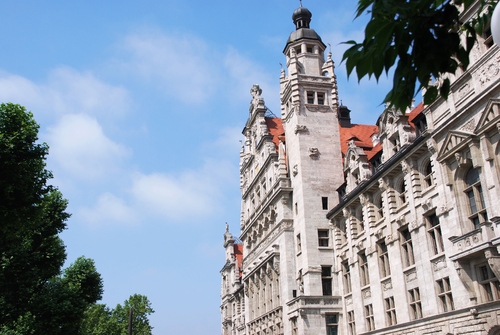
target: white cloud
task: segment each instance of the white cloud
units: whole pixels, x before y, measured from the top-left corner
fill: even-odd
[[[69,114],[62,117],[58,123],[48,128],[48,141],[50,144],[50,152],[51,160],[61,167],[63,172],[69,174],[73,178],[94,181],[102,179],[108,175],[115,174],[119,167],[119,162],[129,154],[128,149],[114,142],[105,135],[102,128],[94,117],[83,114]]]
[[[275,73],[271,73],[249,59],[240,53],[235,48],[230,48],[227,52],[225,56],[224,64],[228,72],[230,79],[228,88],[229,92],[228,96],[232,97],[236,97],[240,100],[250,101],[251,97],[250,92],[251,88],[254,84],[258,84],[263,91],[263,95],[264,99],[268,97],[267,105],[271,105],[272,101],[279,101],[275,98],[279,96],[279,86],[273,83],[276,81],[276,76],[279,76],[279,70]],[[279,115],[279,110],[272,110],[275,114]]]
[[[70,113],[84,113],[105,118],[115,118],[122,115],[128,111],[131,102],[128,93],[124,88],[111,85],[104,82],[90,72],[80,72],[68,67],[60,67],[51,71],[46,82],[36,83],[24,77],[3,72],[0,72],[0,100],[22,104],[39,116],[58,116]]]
[[[101,195],[97,201],[96,205],[92,208],[84,207],[79,210],[77,214],[80,216],[83,222],[89,225],[95,226],[99,224],[138,224],[138,218],[135,211],[130,207],[125,204],[123,200],[108,192]]]
[[[160,87],[160,89],[170,96],[189,104],[201,104],[211,97],[216,91],[218,80],[217,66],[213,66],[211,60],[216,59],[207,44],[202,40],[194,36],[181,33],[170,35],[157,30],[150,30],[128,35],[120,46],[130,53],[130,59],[124,62],[125,67],[145,79],[149,80]]]
[[[218,191],[215,186],[214,180],[209,180],[210,176],[200,174],[196,172],[187,172],[179,176],[171,176],[164,174],[157,173],[148,175],[144,174],[137,174],[133,180],[132,193],[134,198],[140,206],[144,205],[149,210],[158,216],[166,220],[181,221],[197,220],[212,215],[218,208],[217,200],[218,196]]]

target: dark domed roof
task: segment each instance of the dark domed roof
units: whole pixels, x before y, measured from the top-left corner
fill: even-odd
[[[292,15],[292,19],[295,23],[296,20],[305,19],[309,19],[309,22],[312,16],[312,14],[307,8],[303,7],[300,7],[294,11]]]
[[[324,45],[320,37],[314,30],[310,28],[310,22],[312,17],[312,13],[306,8],[301,6],[294,11],[292,15],[292,18],[297,29],[291,33],[289,38],[287,42],[287,46],[291,43],[303,39],[316,40]]]
[[[301,39],[308,39],[317,40],[321,41],[321,37],[315,32],[315,30],[307,28],[303,28],[296,30],[291,33],[289,38],[287,42],[287,44]]]

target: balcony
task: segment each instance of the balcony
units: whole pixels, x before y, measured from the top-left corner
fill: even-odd
[[[308,314],[308,310],[329,309],[337,309],[340,311],[342,308],[342,298],[337,296],[300,296],[293,299],[287,303],[289,310],[288,314],[298,310],[299,314]]]
[[[483,222],[479,228],[460,236],[453,236],[448,239],[453,243],[453,247],[450,259],[454,261],[475,257],[479,253],[484,253],[485,250],[493,246],[495,238],[495,234],[492,222]]]

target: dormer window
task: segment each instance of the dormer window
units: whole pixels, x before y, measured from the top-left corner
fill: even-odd
[[[416,135],[419,136],[427,130],[427,123],[426,119],[425,114],[422,113],[421,115],[417,116],[413,122],[415,126],[416,130]]]

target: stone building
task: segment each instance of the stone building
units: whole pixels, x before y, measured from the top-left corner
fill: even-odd
[[[500,335],[500,323],[500,226],[500,99],[500,50],[488,34],[481,36],[472,53],[469,69],[452,77],[450,98],[425,106],[421,104],[404,113],[387,108],[374,125],[351,124],[350,109],[339,104],[333,62],[318,34],[310,27],[311,13],[303,6],[292,13],[296,29],[285,44],[286,68],[281,74],[281,118],[268,112],[258,84],[253,86],[248,120],[243,130],[245,142],[240,154],[242,205],[239,241],[225,229],[226,263],[222,270],[222,335],[301,334],[465,334]]]

